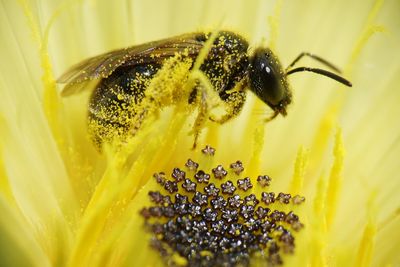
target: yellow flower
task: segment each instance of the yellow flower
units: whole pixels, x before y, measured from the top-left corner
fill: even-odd
[[[164,262],[155,250],[149,247],[150,235],[143,226],[144,221],[139,211],[150,204],[147,193],[158,188],[152,173],[164,171],[169,174],[174,167],[180,167],[190,158],[197,160],[207,169],[223,163],[224,167],[239,159],[244,163],[246,175],[254,179],[260,174],[267,174],[273,178],[272,191],[304,195],[307,201],[295,209],[305,227],[296,234],[295,249],[293,255],[284,255],[283,260],[286,266],[397,266],[400,262],[399,176],[400,134],[400,91],[396,89],[400,81],[400,29],[400,5],[398,1],[219,1],[81,1],[21,1],[3,1],[0,8],[0,93],[0,266],[158,266]],[[94,149],[86,130],[86,109],[90,91],[62,99],[55,79],[69,66],[82,59],[114,49],[191,31],[217,28],[228,28],[244,34],[254,47],[264,42],[278,54],[282,63],[287,66],[301,51],[309,51],[328,59],[343,67],[344,75],[352,80],[353,88],[347,88],[329,79],[308,72],[289,77],[294,96],[286,118],[279,117],[266,125],[263,121],[269,113],[267,108],[249,92],[243,112],[232,121],[220,126],[208,121],[199,141],[199,148],[209,143],[218,150],[212,159],[202,157],[200,152],[190,150],[194,138],[189,134],[194,117],[187,118],[187,112],[184,105],[168,108],[154,121],[145,127],[117,153],[107,149],[101,154]],[[313,66],[318,63],[304,59],[304,65]]]

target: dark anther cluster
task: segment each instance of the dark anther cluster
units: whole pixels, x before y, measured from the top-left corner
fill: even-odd
[[[148,192],[152,205],[141,210],[141,214],[145,219],[146,228],[153,234],[150,245],[159,252],[168,265],[205,266],[249,266],[252,260],[257,258],[272,266],[282,264],[281,253],[293,253],[295,246],[295,239],[292,233],[304,228],[298,217],[293,211],[285,212],[274,208],[275,203],[279,205],[297,205],[303,203],[305,199],[301,196],[292,196],[286,193],[262,192],[258,195],[254,189],[258,189],[268,186],[271,181],[269,175],[258,176],[257,183],[253,185],[249,177],[238,179],[237,175],[245,170],[240,160],[230,165],[234,180],[228,180],[229,176],[227,171],[220,165],[212,168],[211,175],[200,168],[199,164],[190,159],[186,163],[186,172],[178,168],[174,168],[169,179],[164,172],[154,174],[155,180],[163,190]],[[210,156],[215,153],[215,149],[208,146],[205,150],[213,152],[206,155]],[[181,258],[178,265],[177,258]]]

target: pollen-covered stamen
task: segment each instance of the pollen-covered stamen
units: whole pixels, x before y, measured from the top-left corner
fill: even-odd
[[[172,218],[176,215],[175,210],[173,207],[169,206],[165,207],[164,207],[162,211],[164,216],[168,218]]]
[[[163,206],[168,206],[172,204],[172,201],[170,196],[168,195],[164,196],[163,197]]]
[[[212,169],[213,174],[216,179],[222,179],[226,177],[228,173],[223,167],[222,165],[218,165],[217,167]]]
[[[141,215],[146,219],[148,219],[152,217],[148,208],[142,208],[140,212]]]
[[[282,193],[279,193],[276,199],[278,201],[282,203],[283,204],[289,204],[291,197],[291,195],[290,194],[286,194],[281,192]]]
[[[194,182],[193,182],[189,179],[185,179],[184,184],[183,182],[182,187],[188,192],[195,192],[196,190],[196,186],[198,185]]]
[[[165,184],[165,180],[166,176],[164,172],[158,172],[160,173],[155,173],[153,176],[158,184],[163,185]]]
[[[207,221],[211,221],[212,222],[216,220],[217,218],[218,213],[211,208],[206,208],[204,211],[203,215],[203,219]]]
[[[193,217],[200,216],[202,213],[201,206],[193,204],[189,206],[188,209],[189,214]]]
[[[244,204],[249,205],[256,206],[259,202],[259,201],[255,195],[253,194],[249,194],[251,195],[247,195],[244,199]]]
[[[240,215],[245,219],[247,219],[252,218],[252,217],[254,213],[254,206],[250,205],[242,205],[240,211]]]
[[[233,172],[238,175],[244,171],[244,168],[242,162],[238,160],[239,161],[233,162],[235,163],[230,164],[230,167]]]
[[[258,206],[257,210],[255,212],[257,216],[258,219],[263,219],[267,216],[270,211],[270,209],[261,207],[262,206]]]
[[[235,209],[223,209],[222,212],[221,218],[225,220],[228,223],[234,222],[238,220],[238,211]]]
[[[202,170],[199,170],[195,175],[194,177],[197,181],[199,183],[208,183],[210,178],[210,175],[206,173]]]
[[[166,181],[164,185],[164,188],[170,193],[178,192],[178,187],[176,182],[170,181]]]
[[[272,179],[267,175],[261,175],[257,177],[257,181],[258,183],[261,187],[265,187],[270,185]]]
[[[261,197],[261,201],[265,203],[267,205],[268,205],[275,202],[275,193],[273,192],[268,192],[270,193],[264,192],[262,192]]]
[[[178,168],[174,168],[172,172],[172,176],[175,180],[176,182],[180,182],[184,180],[185,180],[186,174],[183,170],[181,170]]]
[[[253,186],[251,182],[249,177],[247,177],[243,179],[239,179],[237,182],[237,184],[238,188],[244,191],[246,191],[251,188],[253,187]]]
[[[300,204],[304,202],[305,200],[305,198],[306,197],[297,195],[292,198],[292,203],[295,204],[299,205]]]
[[[214,156],[215,154],[215,149],[208,145],[207,144],[205,148],[201,150],[203,154],[210,156]]]
[[[150,191],[148,194],[150,198],[151,201],[156,204],[160,204],[163,203],[164,198],[162,194],[160,192],[156,191]]]
[[[188,169],[188,170],[192,171],[196,171],[199,165],[199,164],[190,159],[189,158],[185,164],[185,165]]]
[[[234,196],[228,198],[228,202],[230,207],[238,208],[242,205],[243,201],[239,195],[235,194]]]
[[[216,197],[212,199],[211,199],[210,203],[215,210],[219,210],[227,206],[227,202],[222,196],[218,196]]]
[[[234,185],[231,181],[227,181],[226,183],[221,184],[222,193],[226,194],[231,195],[236,191],[236,187]]]
[[[208,202],[208,196],[205,194],[199,193],[201,192],[196,191],[194,196],[193,197],[193,202],[201,206],[206,206]]]
[[[164,173],[158,173],[154,175],[155,180],[164,188],[164,192],[152,191],[148,193],[152,206],[141,209],[140,213],[146,221],[146,228],[154,234],[149,245],[159,252],[167,265],[208,266],[250,266],[253,259],[260,258],[268,266],[272,266],[282,264],[282,253],[293,253],[295,248],[295,233],[304,227],[299,218],[293,211],[285,212],[278,209],[282,205],[289,205],[293,207],[304,202],[305,198],[298,195],[294,196],[281,192],[261,192],[261,198],[257,198],[256,194],[245,194],[250,188],[259,195],[258,187],[252,184],[250,177],[222,183],[218,180],[223,178],[228,174],[220,164],[212,170],[216,181],[210,182],[209,170],[197,170],[199,166],[189,159],[185,165],[192,174],[187,174],[179,168],[173,168],[171,180],[167,180]],[[239,175],[243,170],[242,162],[238,161],[231,165],[232,171]],[[270,185],[270,177],[265,175],[258,179],[258,185]]]
[[[205,193],[209,196],[214,196],[214,197],[218,195],[220,191],[220,189],[216,187],[212,182],[211,184],[207,185],[204,189]]]

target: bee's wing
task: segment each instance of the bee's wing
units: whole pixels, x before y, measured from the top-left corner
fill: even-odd
[[[158,41],[113,51],[87,59],[73,66],[56,81],[59,83],[67,83],[62,92],[62,96],[68,96],[83,90],[87,87],[83,83],[96,79],[105,78],[112,74],[116,68],[123,65],[132,66],[139,64],[160,63],[166,58],[174,56],[177,53],[185,51],[189,56],[196,57],[205,43],[197,38],[203,33],[192,33]]]

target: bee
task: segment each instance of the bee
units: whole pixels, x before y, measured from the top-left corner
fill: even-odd
[[[117,137],[133,134],[140,128],[141,124],[149,115],[151,104],[156,110],[183,101],[190,105],[199,105],[199,112],[195,124],[195,144],[203,122],[208,119],[222,124],[239,114],[245,102],[247,89],[253,93],[263,102],[272,109],[273,113],[264,121],[270,121],[280,114],[287,116],[287,107],[292,101],[292,95],[287,76],[294,73],[306,71],[316,73],[330,78],[347,86],[352,86],[349,81],[335,73],[340,73],[339,69],[324,59],[310,53],[301,53],[285,70],[277,57],[268,47],[257,47],[253,50],[249,48],[248,40],[238,34],[228,31],[220,31],[214,33],[202,32],[190,33],[162,40],[113,51],[90,58],[74,66],[59,78],[57,82],[66,84],[62,92],[62,96],[69,96],[90,87],[91,82],[96,84],[89,101],[88,110],[88,128],[94,143],[99,147],[106,141],[110,141]],[[172,69],[181,62],[186,62],[188,73],[194,68],[199,56],[204,49],[206,53],[202,58],[198,68],[206,78],[221,102],[225,104],[225,114],[219,118],[208,116],[207,93],[200,82],[193,82],[187,93],[179,93],[184,91],[183,87],[178,87],[167,102],[162,99],[163,95],[168,93],[162,87],[163,82],[155,85],[151,83],[163,67],[169,62]],[[305,55],[329,67],[333,72],[318,68],[302,67],[293,68]]]

